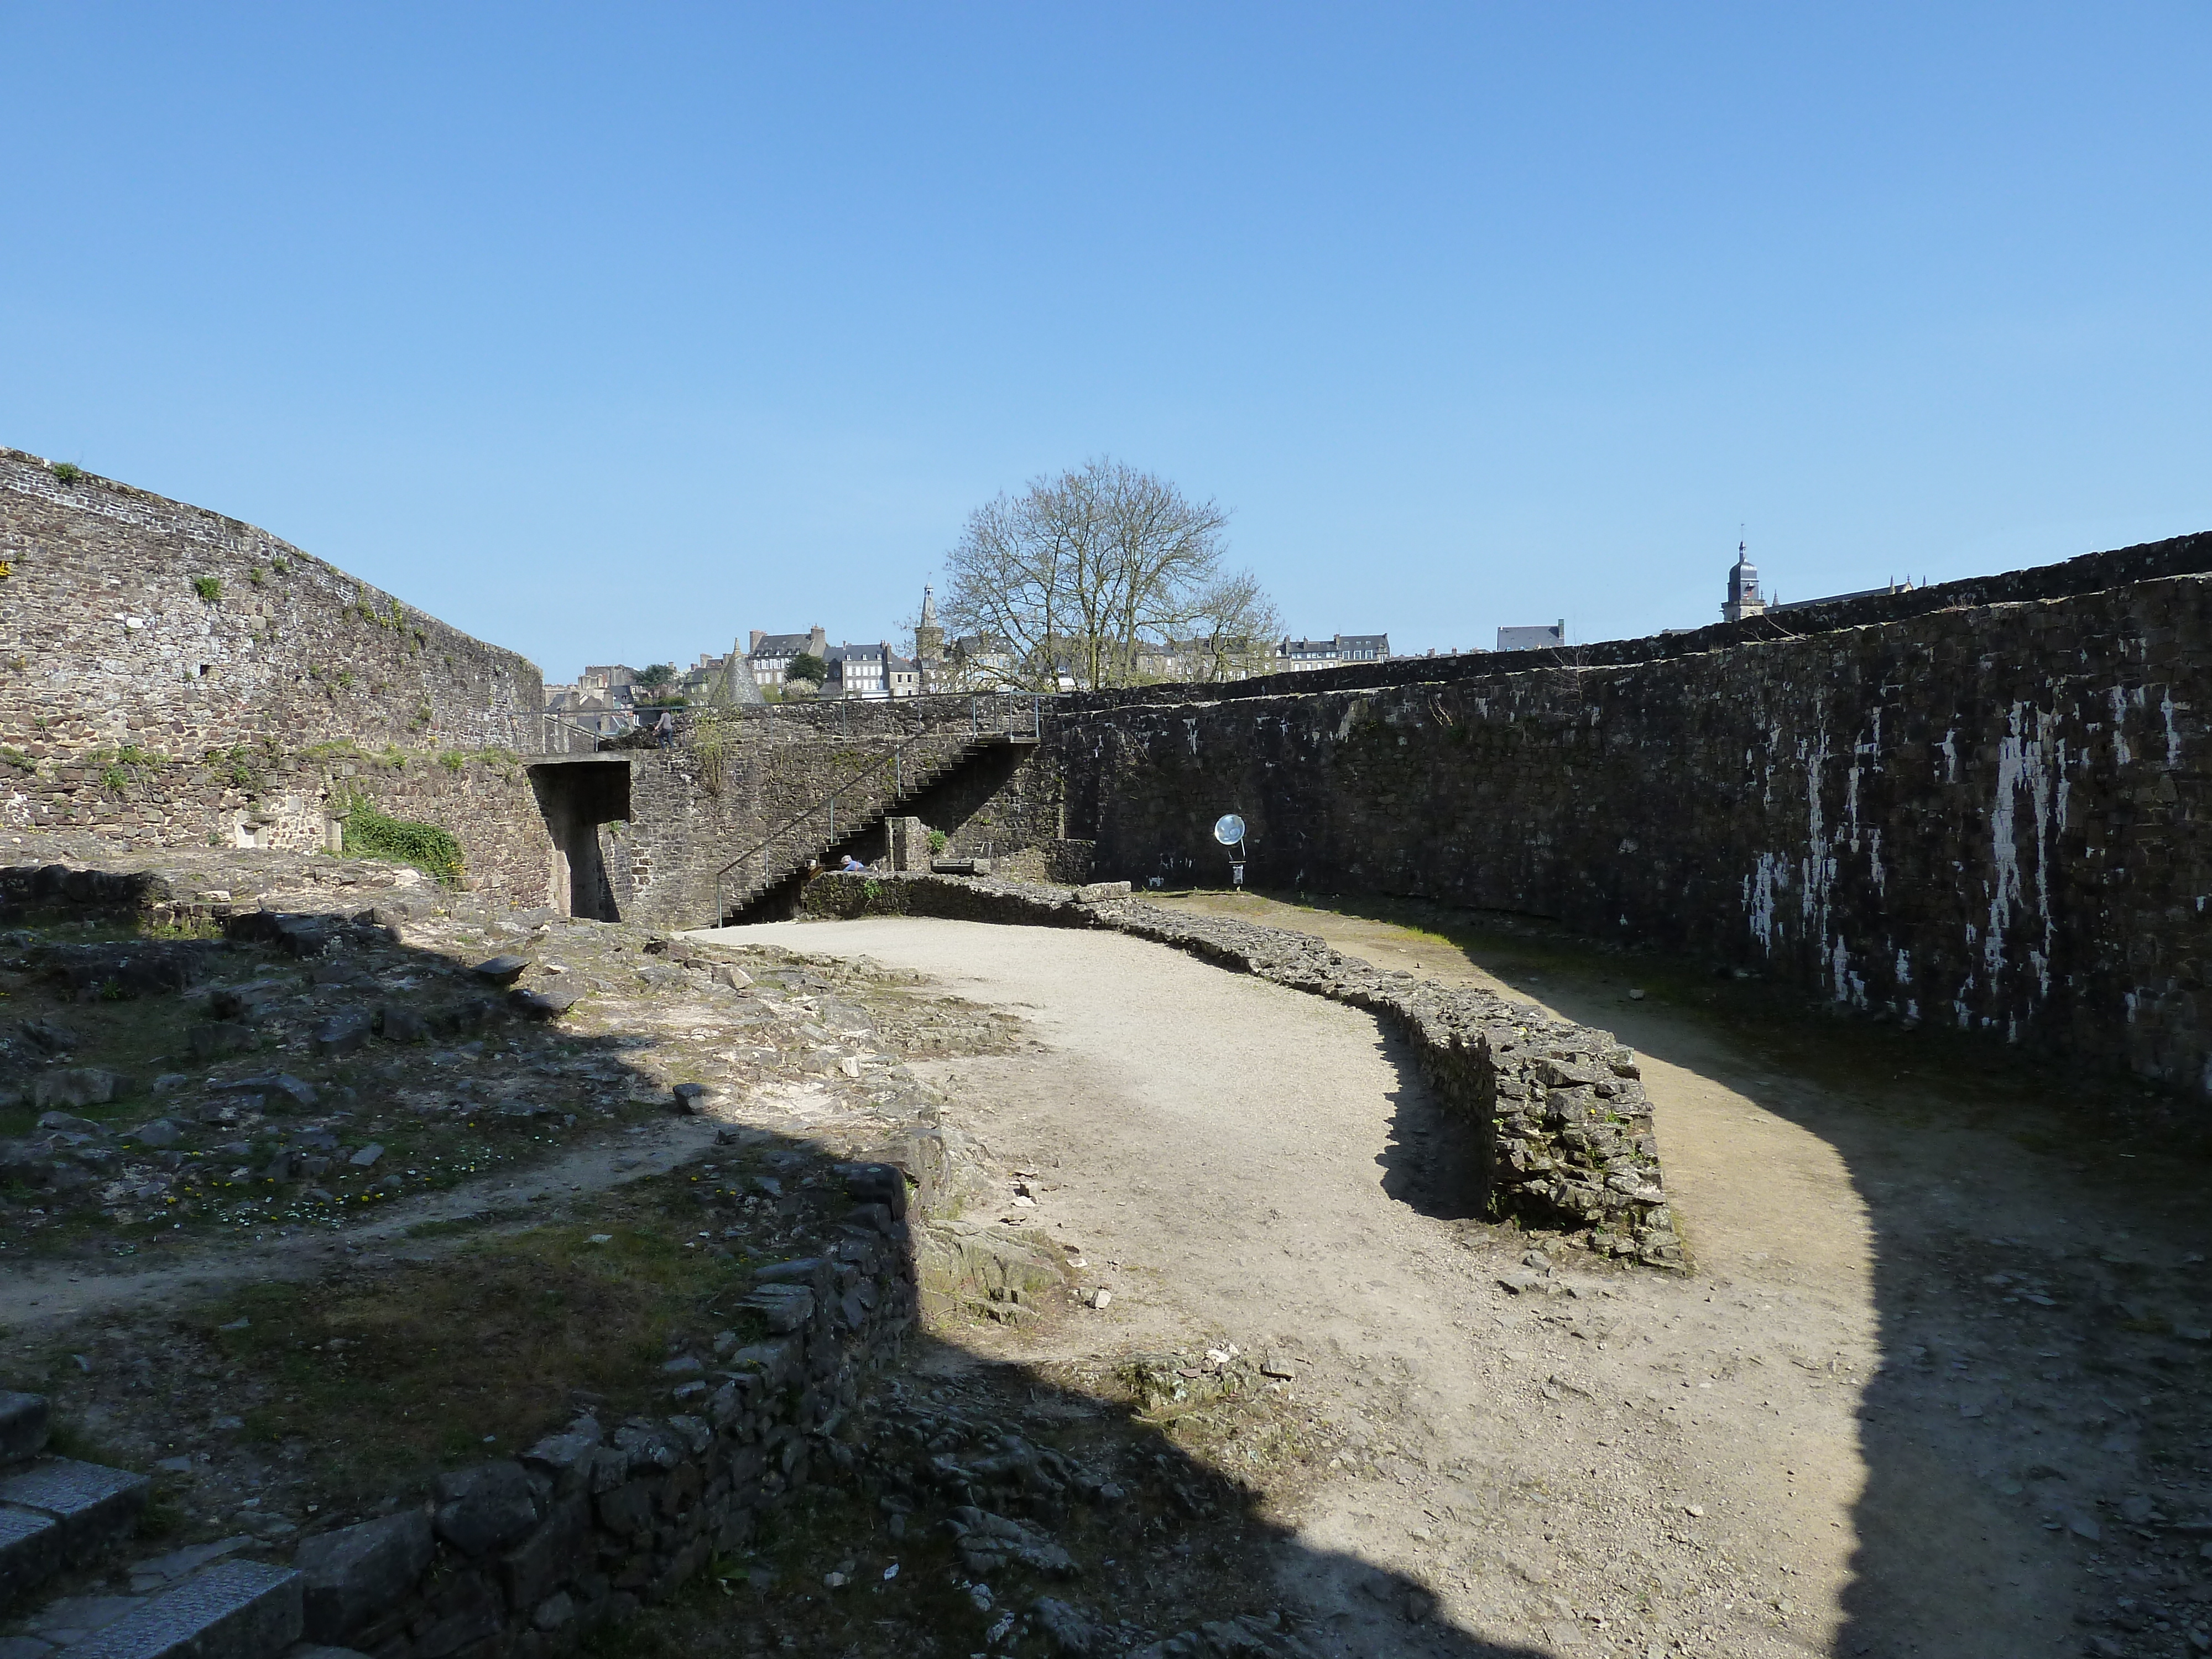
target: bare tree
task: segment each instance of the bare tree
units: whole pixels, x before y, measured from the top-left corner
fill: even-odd
[[[961,662],[970,681],[1027,690],[1110,687],[1164,676],[1158,666],[1195,656],[1211,665],[1203,677],[1216,678],[1273,625],[1273,613],[1253,576],[1223,568],[1227,513],[1212,501],[1194,502],[1168,481],[1103,457],[1059,477],[1035,478],[1019,495],[1002,495],[974,511],[948,560],[947,624],[969,636]]]

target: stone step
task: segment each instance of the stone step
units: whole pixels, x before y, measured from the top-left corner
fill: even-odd
[[[33,1458],[44,1449],[48,1434],[48,1406],[45,1396],[0,1389],[0,1468]]]
[[[133,1529],[144,1506],[150,1485],[146,1476],[66,1458],[51,1457],[27,1464],[0,1476],[0,1511],[28,1512],[55,1522],[62,1559],[70,1565],[88,1565]]]
[[[213,1566],[84,1637],[64,1650],[70,1659],[276,1659],[300,1640],[303,1629],[303,1580],[291,1569],[249,1561],[226,1561]]]
[[[5,1608],[15,1599],[52,1577],[63,1566],[62,1528],[52,1517],[24,1510],[0,1509],[0,1608]]]

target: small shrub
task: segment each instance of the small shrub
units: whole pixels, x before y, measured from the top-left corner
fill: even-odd
[[[284,561],[278,559],[272,561],[270,568],[274,574],[280,575],[287,574],[289,568]]]
[[[210,603],[220,602],[222,595],[222,583],[218,578],[212,576],[199,576],[192,579],[192,586],[198,597]]]
[[[130,775],[119,765],[108,765],[102,769],[100,780],[102,786],[112,793],[119,795],[125,792],[131,781]]]
[[[263,567],[256,566],[250,570],[248,580],[256,587],[264,586],[266,579],[266,573]]]
[[[345,803],[342,843],[344,854],[410,865],[422,869],[444,885],[458,886],[463,874],[463,854],[458,841],[449,831],[434,825],[390,817],[377,811],[364,797],[356,795]]]
[[[82,469],[71,463],[63,462],[53,465],[51,470],[53,477],[65,486],[73,484],[83,477]]]
[[[441,752],[437,757],[437,763],[450,772],[458,773],[463,769],[467,757],[459,751],[450,750]]]
[[[36,773],[38,763],[20,750],[13,747],[0,746],[0,764],[5,764],[27,773]]]
[[[336,677],[337,683],[341,688],[350,689],[355,683],[355,677],[349,670],[341,670]]]
[[[949,837],[945,831],[939,830],[930,830],[927,838],[929,849],[933,855],[943,853],[949,842]]]

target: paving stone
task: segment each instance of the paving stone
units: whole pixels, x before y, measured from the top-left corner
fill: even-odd
[[[27,1510],[0,1508],[0,1605],[51,1577],[62,1565],[62,1531],[54,1518]]]
[[[132,1589],[141,1591],[154,1589],[178,1581],[204,1566],[251,1546],[253,1540],[242,1534],[200,1545],[185,1547],[164,1555],[135,1562],[131,1565]]]
[[[0,1464],[12,1463],[36,1455],[45,1446],[48,1427],[48,1409],[46,1399],[40,1395],[0,1390]]]
[[[248,1561],[229,1561],[220,1564],[147,1601],[70,1648],[70,1659],[267,1659],[299,1639],[302,1630],[302,1579],[290,1569]]]
[[[40,1462],[0,1480],[0,1503],[46,1514],[60,1523],[64,1555],[73,1564],[85,1563],[134,1526],[144,1505],[150,1483],[144,1476],[63,1457]]]
[[[104,1627],[144,1605],[144,1597],[131,1595],[79,1595],[60,1598],[39,1610],[26,1621],[32,1632],[65,1643],[79,1639],[85,1634]]]

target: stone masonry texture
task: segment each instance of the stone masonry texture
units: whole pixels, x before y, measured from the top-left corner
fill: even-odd
[[[0,830],[93,832],[122,848],[211,845],[310,849],[334,843],[343,808],[357,798],[391,815],[440,824],[461,840],[471,881],[524,904],[543,902],[551,851],[518,754],[542,748],[541,675],[525,659],[471,637],[252,526],[87,474],[66,479],[33,456],[0,449]]]
[[[1225,811],[1249,821],[1249,881],[1274,890],[1394,894],[1552,919],[1600,940],[1705,957],[1904,1022],[1936,1022],[2109,1064],[2191,1091],[2212,1090],[2212,960],[2206,952],[2212,774],[2203,713],[2212,703],[2212,578],[2209,535],[1972,582],[1790,615],[1790,634],[1761,618],[1681,636],[1563,652],[1384,665],[1370,684],[1336,670],[1284,691],[1262,682],[1055,699],[1037,763],[1056,769],[1066,835],[1095,840],[1095,876],[1225,885],[1226,863],[1208,828]]]

